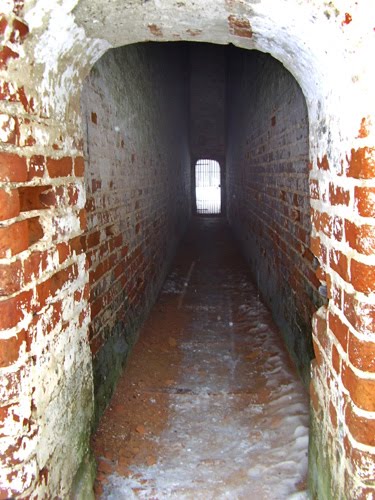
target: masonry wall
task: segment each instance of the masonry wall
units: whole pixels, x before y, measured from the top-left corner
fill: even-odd
[[[309,113],[310,189],[313,212],[311,250],[319,261],[318,278],[327,289],[328,305],[320,307],[313,319],[314,352],[311,374],[310,491],[313,498],[370,498],[374,496],[375,432],[374,382],[375,336],[374,307],[375,281],[375,235],[374,226],[375,156],[374,98],[375,74],[373,70],[374,14],[375,4],[371,0],[339,2],[284,0],[261,2],[242,0],[196,0],[192,2],[136,2],[89,0],[74,2],[5,0],[0,7],[0,167],[1,199],[0,242],[1,246],[0,349],[0,453],[4,462],[0,472],[1,496],[10,497],[68,497],[72,491],[81,491],[81,498],[90,498],[93,479],[89,448],[89,432],[92,414],[92,358],[88,342],[89,306],[88,267],[80,238],[86,227],[82,130],[79,109],[79,98],[83,81],[92,66],[109,48],[147,40],[210,42],[269,52],[288,68],[302,87]]]
[[[227,156],[228,196],[228,216],[245,254],[256,282],[284,336],[288,348],[304,381],[309,379],[310,361],[314,357],[311,336],[311,315],[322,302],[318,291],[319,283],[314,272],[314,257],[309,248],[311,229],[308,174],[308,127],[306,103],[301,90],[292,75],[277,61],[266,54],[232,50],[229,58],[228,75],[228,143]]]
[[[109,51],[94,67],[85,83],[82,95],[82,109],[85,125],[85,180],[87,192],[87,231],[82,239],[88,260],[90,291],[91,321],[89,332],[93,360],[96,412],[98,417],[111,396],[114,385],[134,341],[137,329],[153,303],[167,272],[177,244],[184,231],[190,215],[190,158],[188,138],[188,99],[187,52],[183,45],[139,44]]]
[[[87,338],[87,330],[90,314],[87,305],[88,291],[85,255],[79,238],[85,226],[83,170],[84,165],[78,139],[79,133],[69,116],[54,116],[32,78],[25,75],[29,68],[25,53],[30,34],[30,27],[23,17],[23,2],[7,2],[2,4],[6,14],[0,16],[0,306],[0,498],[47,498],[57,496],[65,497],[82,482],[90,484],[94,472],[88,446],[93,407],[91,358]],[[39,74],[33,62],[33,75],[36,80]],[[50,94],[56,100],[58,91]]]

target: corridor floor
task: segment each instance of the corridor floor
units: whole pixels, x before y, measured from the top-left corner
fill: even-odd
[[[106,499],[247,499],[307,499],[306,484],[308,433],[308,400],[306,392],[294,371],[269,312],[261,302],[227,224],[221,218],[194,218],[175,260],[174,266],[150,315],[140,332],[139,340],[108,408],[93,439],[93,448],[98,464],[96,497]]]

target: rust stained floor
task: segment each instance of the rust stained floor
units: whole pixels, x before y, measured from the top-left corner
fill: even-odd
[[[176,256],[174,267],[165,284],[162,292],[142,330],[127,367],[119,382],[114,396],[93,439],[93,448],[98,464],[96,498],[117,499],[194,499],[307,499],[306,484],[308,432],[308,398],[291,365],[270,314],[261,302],[226,222],[218,218],[195,218]]]

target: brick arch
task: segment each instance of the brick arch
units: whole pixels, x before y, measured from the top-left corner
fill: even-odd
[[[173,5],[162,8],[125,7],[115,13],[123,25],[88,25],[96,10],[85,13],[82,0],[73,14],[70,7],[37,2],[27,10],[20,1],[8,2],[0,19],[0,34],[4,40],[0,54],[1,87],[0,162],[1,199],[0,256],[1,260],[0,347],[3,386],[1,412],[5,465],[0,478],[4,496],[30,493],[67,495],[72,489],[79,488],[91,467],[87,444],[92,413],[92,385],[91,358],[87,340],[89,317],[87,306],[88,277],[81,236],[85,228],[82,139],[78,102],[82,81],[96,60],[110,47],[148,40],[188,40],[226,43],[270,53],[294,75],[306,96],[310,130],[310,183],[313,227],[311,248],[321,265],[319,279],[327,287],[328,305],[317,312],[312,325],[316,359],[312,367],[312,430],[310,450],[311,489],[318,495],[357,497],[374,494],[371,482],[374,459],[374,294],[375,289],[373,200],[374,192],[374,138],[372,124],[374,110],[369,108],[374,79],[367,65],[369,51],[367,41],[374,38],[370,4],[351,2],[344,11],[312,1],[306,6],[295,0],[267,2],[201,1],[190,7]],[[73,456],[65,451],[70,447],[77,451]],[[63,404],[70,411],[62,412]]]

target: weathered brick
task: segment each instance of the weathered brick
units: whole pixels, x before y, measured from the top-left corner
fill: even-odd
[[[355,201],[359,215],[366,217],[374,217],[375,211],[375,188],[371,187],[362,187],[356,186],[354,191]]]
[[[73,163],[71,157],[62,157],[64,158],[55,159],[51,158],[47,158],[47,168],[49,176],[52,178],[64,177],[71,176],[73,172]]]
[[[362,377],[358,375],[345,363],[343,363],[343,371],[342,378],[344,385],[349,392],[352,399],[356,406],[364,410],[374,412],[375,410],[375,400],[374,396],[375,392],[375,380],[367,378],[364,372]]]
[[[19,291],[21,287],[22,281],[22,265],[20,260],[17,260],[9,264],[0,264],[0,296],[5,296],[10,295]]]
[[[350,158],[347,158],[348,160],[349,167],[347,171],[347,175],[359,179],[367,179],[375,177],[375,152],[374,148],[362,147],[356,150],[352,148]]]
[[[82,157],[76,157],[74,160],[74,173],[76,177],[82,177],[84,174],[84,158]]]
[[[363,254],[370,255],[375,252],[375,226],[365,224],[363,225],[357,225],[350,221],[346,220],[345,223],[345,234],[346,240],[352,248]]]
[[[29,247],[29,225],[27,220],[23,221],[16,222],[8,226],[0,227],[0,258],[6,257],[8,252],[11,256],[19,253],[25,250]]]
[[[352,258],[350,267],[351,277],[351,281],[353,285],[356,290],[365,293],[370,293],[375,291],[375,266],[368,265],[358,261]]]
[[[328,317],[328,324],[330,329],[340,343],[344,350],[346,351],[347,349],[349,333],[349,329],[337,315],[330,311]]]
[[[371,418],[371,415],[369,415],[369,419],[359,415],[355,412],[352,405],[347,405],[346,409],[345,418],[347,424],[350,432],[355,440],[366,445],[371,446],[375,446],[375,419]]]
[[[5,330],[13,327],[17,325],[20,320],[27,314],[31,311],[31,307],[32,291],[28,291],[26,292],[22,292],[8,299],[2,300],[0,302],[0,330]]]
[[[348,351],[349,359],[353,366],[361,370],[369,372],[375,372],[375,342],[371,342],[370,340],[361,340],[352,333],[349,337]]]
[[[348,265],[349,267],[347,255],[338,250],[331,250],[329,254],[330,258],[329,262],[331,269],[335,271],[346,281],[350,281],[348,272],[349,270]]]
[[[0,181],[23,182],[27,180],[27,167],[26,158],[19,156],[15,154],[0,152]]]
[[[16,335],[9,338],[0,340],[0,367],[4,367],[16,362],[19,356],[20,349],[23,343],[26,343],[26,332],[23,330]]]
[[[332,205],[343,205],[348,206],[349,204],[350,199],[350,195],[349,191],[343,188],[332,183],[330,183],[329,186],[329,200]]]
[[[48,207],[48,193],[52,188],[52,186],[31,186],[29,187],[22,187],[18,188],[19,197],[20,201],[20,209],[22,212],[27,211],[44,209]]]
[[[34,155],[29,159],[28,163],[28,167],[27,180],[31,180],[35,178],[40,178],[44,177],[46,170],[46,159],[44,156],[40,155]]]
[[[18,191],[15,189],[8,191],[3,190],[5,189],[0,189],[0,221],[6,220],[18,216],[20,212],[20,205]]]

